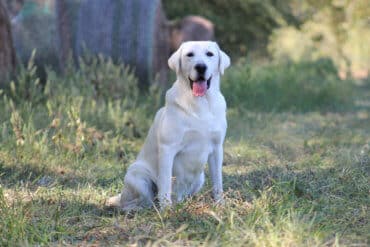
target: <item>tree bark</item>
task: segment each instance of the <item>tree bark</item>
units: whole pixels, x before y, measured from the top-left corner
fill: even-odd
[[[169,54],[169,32],[166,26],[167,21],[164,13],[162,9],[161,0],[87,0],[82,1],[78,17],[77,26],[76,43],[75,47],[77,56],[83,56],[86,50],[94,54],[102,54],[108,57],[112,57],[114,61],[120,61],[133,68],[135,73],[139,80],[140,89],[147,89],[156,78],[160,83],[166,82],[167,72],[167,61]]]
[[[56,3],[57,21],[57,25],[59,37],[58,38],[59,44],[58,44],[60,49],[59,52],[60,66],[62,71],[64,71],[69,54],[71,54],[72,50],[71,45],[71,29],[70,31],[71,26],[68,14],[68,6],[66,2],[66,1],[61,0],[57,0]]]
[[[0,86],[6,80],[14,69],[16,65],[16,58],[11,31],[11,27],[9,17],[5,6],[1,0],[0,3]]]

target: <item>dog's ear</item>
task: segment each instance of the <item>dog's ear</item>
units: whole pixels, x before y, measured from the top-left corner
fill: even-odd
[[[182,45],[181,45],[176,52],[174,52],[168,60],[168,64],[170,68],[170,69],[174,70],[177,74],[180,72],[181,68],[181,59],[182,49]]]
[[[224,74],[224,70],[230,66],[230,59],[228,55],[219,48],[218,47],[219,55],[219,63],[218,65],[221,76],[222,75]]]

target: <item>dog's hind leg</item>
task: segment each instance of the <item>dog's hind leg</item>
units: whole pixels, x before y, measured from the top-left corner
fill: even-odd
[[[138,172],[133,171],[129,171],[125,177],[124,184],[124,188],[121,194],[120,205],[122,210],[126,211],[143,208],[144,207],[149,207],[153,205],[154,195],[155,197],[155,191],[153,187],[153,183],[150,178],[146,177],[145,175]]]

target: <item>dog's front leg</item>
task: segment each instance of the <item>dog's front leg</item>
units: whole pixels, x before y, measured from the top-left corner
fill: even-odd
[[[209,155],[208,162],[209,169],[213,188],[212,186],[214,200],[218,203],[223,201],[223,194],[222,173],[223,152],[223,148],[221,144],[216,146],[212,153]]]
[[[158,189],[158,197],[161,209],[163,210],[165,208],[171,206],[172,202],[171,200],[172,186],[172,172],[175,153],[171,147],[166,145],[163,145],[163,146],[159,148],[158,165],[158,183],[157,181]]]

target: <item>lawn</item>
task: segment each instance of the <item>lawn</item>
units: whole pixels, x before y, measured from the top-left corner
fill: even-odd
[[[32,63],[25,69],[20,70],[14,84],[0,93],[0,246],[55,245],[81,245],[104,246],[108,245],[229,246],[368,246],[370,235],[369,214],[370,130],[370,90],[368,82],[347,84],[330,76],[328,85],[335,79],[338,86],[321,86],[317,82],[301,88],[305,98],[297,103],[292,90],[284,90],[289,84],[268,91],[267,84],[252,84],[286,77],[276,76],[277,72],[260,80],[242,66],[228,72],[224,83],[235,83],[235,88],[229,84],[223,87],[228,103],[228,133],[226,138],[223,171],[225,198],[225,205],[214,205],[211,198],[209,179],[200,194],[164,212],[150,209],[128,214],[105,208],[105,200],[121,190],[126,169],[139,151],[156,110],[163,104],[160,90],[153,87],[146,93],[139,93],[135,86],[136,80],[126,68],[114,65],[108,61],[82,65],[79,71],[71,69],[62,78],[50,69],[47,85],[40,87]],[[289,80],[310,84],[313,72],[306,78],[298,71],[289,76]],[[254,92],[235,92],[244,88],[243,83],[251,90],[261,89],[253,101],[249,98]],[[277,109],[272,107],[270,94],[282,102]],[[311,96],[327,98],[316,105]],[[286,74],[282,65],[280,74]]]

